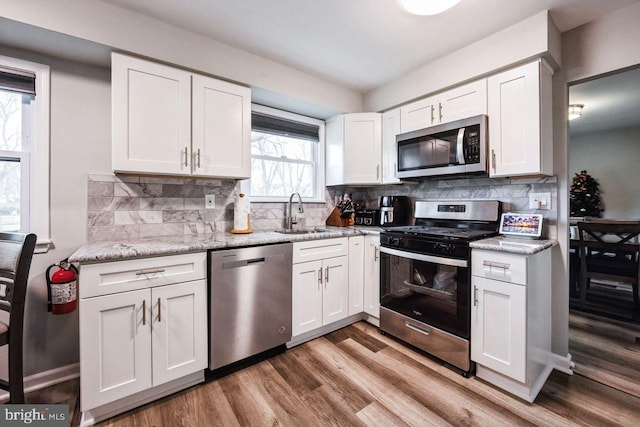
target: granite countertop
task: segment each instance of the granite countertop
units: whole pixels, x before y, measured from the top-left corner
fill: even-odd
[[[69,257],[69,262],[82,263],[94,263],[148,257],[207,251],[207,250],[247,246],[254,246],[268,244],[343,237],[367,234],[379,234],[380,229],[376,227],[337,227],[328,226],[315,228],[324,230],[305,234],[285,234],[274,231],[258,231],[247,234],[235,234],[224,232],[205,234],[151,237],[128,241],[102,241],[84,244]]]
[[[525,239],[501,236],[474,241],[468,245],[473,249],[479,249],[490,250],[508,253],[531,255],[542,251],[558,244],[557,240],[543,240]]]

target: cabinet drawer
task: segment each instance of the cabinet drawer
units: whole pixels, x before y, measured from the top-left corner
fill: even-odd
[[[85,298],[170,284],[202,279],[206,279],[206,253],[199,253],[178,255],[112,262],[100,264],[81,265],[80,274],[80,298]]]
[[[299,242],[295,242],[293,245],[293,264],[341,256],[346,256],[348,253],[348,238],[346,237],[340,238]]]
[[[472,275],[507,282],[524,285],[526,284],[527,272],[527,257],[522,255],[516,255],[493,251],[489,251],[472,249]]]

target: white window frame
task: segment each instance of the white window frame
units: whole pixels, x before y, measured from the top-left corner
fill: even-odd
[[[31,105],[31,127],[27,141],[22,142],[27,146],[22,150],[27,153],[27,170],[23,169],[29,176],[28,182],[29,184],[27,200],[22,202],[22,206],[28,203],[28,218],[29,225],[25,231],[37,234],[37,240],[35,252],[40,253],[47,252],[52,242],[50,238],[50,188],[49,183],[50,123],[50,66],[4,56],[0,56],[0,64],[8,67],[33,72],[36,76],[36,96]],[[24,188],[21,197],[26,193]]]
[[[277,109],[256,104],[252,104],[252,112],[262,113],[287,120],[318,126],[318,139],[317,154],[315,168],[315,178],[316,184],[315,197],[302,197],[303,203],[325,203],[325,122],[321,120]],[[250,190],[250,179],[241,181],[241,191],[245,194],[249,195],[251,202],[261,203],[278,202],[288,202],[289,196],[280,197],[266,196],[252,196]]]

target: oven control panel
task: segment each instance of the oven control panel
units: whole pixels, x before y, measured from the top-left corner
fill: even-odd
[[[390,248],[428,255],[442,256],[451,258],[462,259],[468,259],[470,252],[467,242],[457,242],[455,243],[443,241],[437,241],[409,236],[395,235],[391,233],[383,233],[381,235],[381,245]]]

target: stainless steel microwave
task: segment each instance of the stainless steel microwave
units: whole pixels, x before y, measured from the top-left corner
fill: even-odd
[[[396,142],[398,158],[396,176],[400,178],[457,174],[488,174],[487,151],[487,115],[479,115],[473,117],[406,133],[397,135]]]

